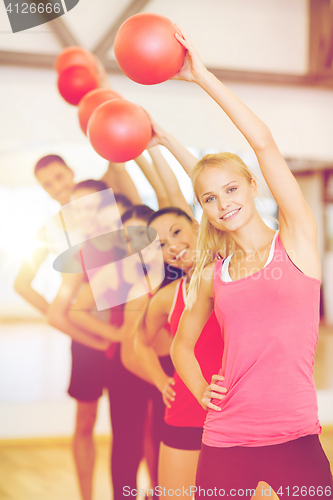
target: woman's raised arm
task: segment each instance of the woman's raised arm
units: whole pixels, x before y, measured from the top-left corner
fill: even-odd
[[[157,198],[158,204],[159,209],[170,206],[170,201],[167,192],[163,183],[155,169],[153,165],[141,154],[135,161],[153,188],[155,192]]]
[[[188,36],[182,32],[183,38],[176,33],[176,38],[187,50],[183,67],[174,78],[177,79],[195,82],[213,98],[244,136],[256,154],[263,175],[279,207],[280,213],[280,237],[285,240],[285,247],[289,246],[300,253],[305,244],[316,245],[317,228],[314,217],[304,198],[297,182],[283,158],[277,146],[267,125],[258,117],[234,94],[211,73],[207,70],[202,62],[198,53],[194,48]]]
[[[106,183],[109,188],[113,189],[114,193],[118,193],[123,194],[134,204],[141,204],[142,202],[138,192],[134,183],[132,179],[126,169],[124,163],[114,163],[110,162],[106,171],[101,180]]]
[[[196,157],[171,134],[167,132],[146,112],[151,122],[153,135],[151,140],[148,146],[148,149],[152,148],[157,145],[161,145],[167,148],[173,155],[181,165],[186,173],[190,176],[193,168],[198,161]]]
[[[192,219],[194,215],[191,208],[186,201],[180,187],[176,176],[161,152],[158,146],[153,147],[148,150],[151,157],[154,165],[166,189],[171,206],[179,207],[187,213]]]

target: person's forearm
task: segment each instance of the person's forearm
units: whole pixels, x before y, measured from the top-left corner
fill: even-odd
[[[165,159],[158,146],[153,147],[148,150],[158,174],[162,181],[165,187],[171,206],[178,207],[182,209],[191,216],[193,216],[192,210],[187,203],[181,190],[176,176],[168,163]]]
[[[118,185],[118,181],[116,173],[116,168],[113,167],[116,165],[110,162],[106,171],[102,177],[101,176],[101,181],[105,182],[107,184],[108,188],[111,188],[115,193],[120,191],[120,189]],[[124,164],[121,164],[123,167],[124,169]]]
[[[162,181],[153,165],[141,154],[135,161],[151,185],[155,192],[157,197],[158,203],[159,208],[162,208],[166,206],[170,206],[170,201],[168,197],[167,191]]]
[[[169,379],[168,375],[164,372],[155,350],[150,346],[145,343],[137,336],[135,343],[135,350],[137,354],[139,362],[149,377],[153,382],[158,389],[162,392],[165,385]]]
[[[47,315],[48,309],[50,304],[46,300],[46,299],[37,292],[28,284],[24,285],[16,282],[14,286],[15,291],[31,305],[39,310],[42,314]]]
[[[178,161],[189,176],[191,175],[191,171],[198,161],[198,160],[187,148],[177,141],[175,137],[169,133],[166,132],[160,139],[160,144],[166,147],[173,155]]]
[[[255,152],[264,149],[266,144],[272,142],[272,136],[269,129],[265,123],[243,103],[240,99],[209,71],[205,71],[200,77],[197,82],[200,87],[211,96],[227,115],[247,140]]]
[[[168,163],[165,159],[158,146],[156,146],[149,149],[148,151],[153,161],[153,163],[163,183],[169,197],[172,196],[172,193],[180,189],[179,184],[177,178]]]
[[[185,384],[195,397],[200,403],[208,384],[202,374],[200,366],[194,354],[194,351],[183,344],[175,336],[175,338],[171,347],[170,353],[175,369]]]
[[[104,351],[108,348],[108,342],[94,335],[88,333],[77,327],[64,317],[59,315],[52,314],[49,318],[49,324],[55,328],[61,331],[72,338],[72,340],[91,348]]]
[[[91,312],[85,311],[72,309],[67,312],[68,319],[77,326],[82,328],[91,334],[100,336],[104,339],[115,342],[121,342],[121,329],[114,326],[105,321],[102,320],[95,316]]]
[[[121,359],[122,363],[126,369],[135,375],[148,383],[153,384],[153,382],[149,376],[146,370],[141,365],[135,352],[134,353],[133,344],[129,347],[126,341],[122,342],[121,355]]]
[[[32,288],[32,283],[41,265],[47,256],[48,254],[45,227],[39,231],[35,237],[35,241],[34,248],[29,257],[24,260],[16,278],[14,284],[15,291],[31,305],[39,310],[42,314],[46,315],[48,312],[49,304],[45,298]]]
[[[124,163],[112,163],[110,162],[107,170],[101,180],[103,180],[107,184],[109,188],[112,188],[115,193],[119,193],[123,194],[135,205],[142,203],[141,199],[134,183],[131,177],[127,171]]]

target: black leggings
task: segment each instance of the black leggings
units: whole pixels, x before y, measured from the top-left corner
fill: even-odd
[[[165,423],[164,424],[165,405],[162,398],[162,395],[158,389],[154,386],[150,385],[150,387],[148,390],[148,396],[150,400],[151,398],[153,409],[153,420],[152,433],[155,449],[157,450],[156,471],[156,478],[157,475],[159,448],[164,433],[164,429]],[[159,360],[164,371],[169,377],[172,377],[174,373],[174,367],[170,355],[159,357]]]
[[[165,407],[160,392],[152,386],[125,369],[120,360],[120,352],[119,347],[110,363],[107,388],[109,393],[111,422],[113,436],[111,454],[111,472],[114,494],[114,500],[119,500],[128,497],[128,491],[136,488],[136,478],[138,469],[143,453],[143,436],[148,404],[149,399],[153,400],[153,438],[156,451],[156,459],[158,455],[158,451],[162,433],[164,411]]]
[[[110,408],[112,431],[113,434],[111,452],[111,472],[114,494],[114,500],[118,500],[125,498],[123,488],[127,487],[131,489],[136,489],[136,478],[137,472],[143,453],[143,432],[147,408],[149,384],[140,379],[124,368],[120,360],[119,349],[114,358],[110,364],[110,370],[108,376],[108,388],[110,403]]]
[[[211,498],[232,497],[237,499],[242,498],[250,499],[259,481],[264,481],[270,485],[281,499],[286,500],[290,498],[309,499],[330,499],[332,494],[332,476],[328,460],[322,448],[317,435],[311,435],[281,444],[261,447],[234,447],[224,448],[207,446],[203,444],[199,458],[196,483],[197,488],[196,499],[205,497],[204,493]],[[207,490],[214,490],[212,495],[207,494]],[[269,498],[269,490],[264,495]]]

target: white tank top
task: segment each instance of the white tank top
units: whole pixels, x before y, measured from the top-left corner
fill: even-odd
[[[233,253],[227,257],[223,262],[222,267],[222,271],[221,275],[222,281],[227,282],[232,282],[232,280],[229,274],[229,264],[231,259],[233,255]],[[266,262],[264,266],[265,267],[270,263],[273,257],[274,253],[275,246],[275,242],[278,232],[279,231],[276,231],[273,239],[268,257]]]

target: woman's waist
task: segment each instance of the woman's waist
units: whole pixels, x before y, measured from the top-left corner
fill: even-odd
[[[221,408],[221,411],[209,410],[207,416],[207,421],[214,426],[242,426],[255,429],[259,426],[275,427],[284,426],[292,428],[296,427],[305,422],[312,422],[318,420],[318,411],[316,391],[314,385],[310,384],[303,384],[303,386],[295,387],[290,386],[285,389],[277,384],[273,386],[265,385],[257,386],[244,383],[228,389],[222,400],[218,399],[212,399],[213,403]],[[229,387],[224,384],[224,382],[217,384],[225,387]]]
[[[208,446],[219,447],[232,447],[236,446],[249,447],[255,447],[268,446],[285,443],[305,436],[311,435],[320,434],[322,429],[318,419],[306,420],[293,422],[294,425],[284,426],[277,421],[274,426],[270,425],[259,425],[255,428],[247,426],[240,426],[239,424],[231,426],[224,422],[219,428],[214,428],[206,418],[203,434],[203,443]]]
[[[305,373],[300,366],[289,370],[281,366],[272,366],[269,371],[258,363],[250,366],[242,372],[236,369],[228,371],[228,366],[219,370],[218,374],[224,376],[224,380],[215,382],[227,390],[222,399],[212,399],[213,403],[221,408],[222,412],[214,412],[218,414],[238,415],[239,411],[247,412],[251,415],[259,413],[267,418],[277,418],[285,413],[311,412],[314,407],[317,411],[317,395],[312,370]],[[212,409],[208,414],[215,414]]]
[[[203,427],[207,412],[206,412],[194,397],[193,395],[183,397],[183,394],[178,394],[178,399],[176,394],[175,400],[172,402],[171,407],[165,409],[165,422],[171,425],[182,426],[199,427]]]

